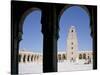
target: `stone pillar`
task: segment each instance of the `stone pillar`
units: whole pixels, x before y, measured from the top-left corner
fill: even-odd
[[[18,24],[16,20],[15,21],[15,16],[12,15],[11,20],[12,20],[11,25],[11,74],[13,75],[14,74],[18,74],[18,61],[19,57],[18,59],[19,50],[18,52],[19,48],[19,44],[22,38],[22,32],[19,32],[18,29]],[[13,12],[12,11],[12,13],[13,13]],[[12,65],[12,63],[13,63],[13,64]]]
[[[55,4],[51,4],[49,5],[45,5],[48,7],[43,8],[42,13],[42,19],[41,23],[42,21],[42,26],[43,40],[43,72],[57,72],[57,42],[58,36],[57,38],[58,35],[57,28],[58,30],[56,22],[57,21],[56,16],[56,9],[54,5]]]
[[[97,6],[90,6],[92,7],[87,7],[89,11],[90,15],[90,24],[91,32],[91,36],[93,40],[93,69],[97,69]]]
[[[19,49],[19,44],[22,38],[22,33],[23,32],[19,31],[19,21],[17,16],[16,15],[16,10],[14,5],[15,5],[12,1],[11,4],[11,75],[18,74],[18,61],[19,57],[18,59]]]
[[[26,54],[25,59],[25,63],[29,62],[27,60],[28,56],[26,52],[25,56]]]
[[[21,63],[23,63],[23,53],[21,53]]]
[[[93,7],[91,10],[92,14],[91,12],[91,21],[92,31],[92,35],[91,33],[93,40],[93,69],[97,69],[97,7]]]

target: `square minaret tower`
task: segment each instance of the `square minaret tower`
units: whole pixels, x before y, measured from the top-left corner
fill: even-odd
[[[78,47],[78,42],[76,30],[74,26],[71,26],[68,33],[67,42],[67,60],[69,60],[70,62],[74,62],[78,59],[77,58],[78,53],[77,55]]]

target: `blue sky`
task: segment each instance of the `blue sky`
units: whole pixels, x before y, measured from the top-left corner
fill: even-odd
[[[92,38],[90,36],[89,18],[89,17],[86,11],[83,9],[77,6],[72,6],[74,7],[71,7],[64,11],[60,18],[59,24],[60,28],[59,36],[60,35],[58,42],[58,50],[61,51],[67,51],[65,50],[67,45],[66,46],[66,41],[69,28],[73,25],[74,26],[75,26],[77,33],[79,46],[79,50],[92,50]],[[25,18],[24,22],[23,27],[24,25],[23,30],[23,39],[20,43],[20,49],[26,49],[28,50],[41,52],[43,47],[43,37],[41,31],[41,22],[40,24],[41,16],[41,11],[39,10],[37,10],[32,12]]]
[[[42,51],[43,46],[42,48],[43,43],[42,39],[43,41],[43,37],[41,31],[41,22],[40,24],[41,18],[41,11],[39,10],[35,10],[37,11],[34,11],[28,14],[25,19],[24,21],[23,28],[23,36],[22,37],[23,39],[20,43],[20,49],[24,49],[34,51],[38,52],[37,51],[39,52]]]

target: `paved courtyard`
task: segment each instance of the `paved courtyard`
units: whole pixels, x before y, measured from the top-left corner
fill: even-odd
[[[92,63],[90,64],[83,64],[82,62],[78,63],[80,62],[76,63],[69,63],[65,61],[63,62],[59,62],[58,65],[58,72],[63,72],[74,71],[87,70],[92,70]],[[25,73],[25,74],[29,73],[27,74],[31,73],[29,74],[34,73],[42,73],[42,69],[43,67],[41,62],[41,64],[39,63],[20,63],[19,66],[19,73],[21,74]]]

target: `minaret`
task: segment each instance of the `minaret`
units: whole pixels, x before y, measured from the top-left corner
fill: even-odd
[[[77,55],[78,47],[78,43],[77,34],[74,26],[71,26],[68,33],[67,40],[67,60],[71,62],[75,62],[77,59],[77,57],[78,53]]]

